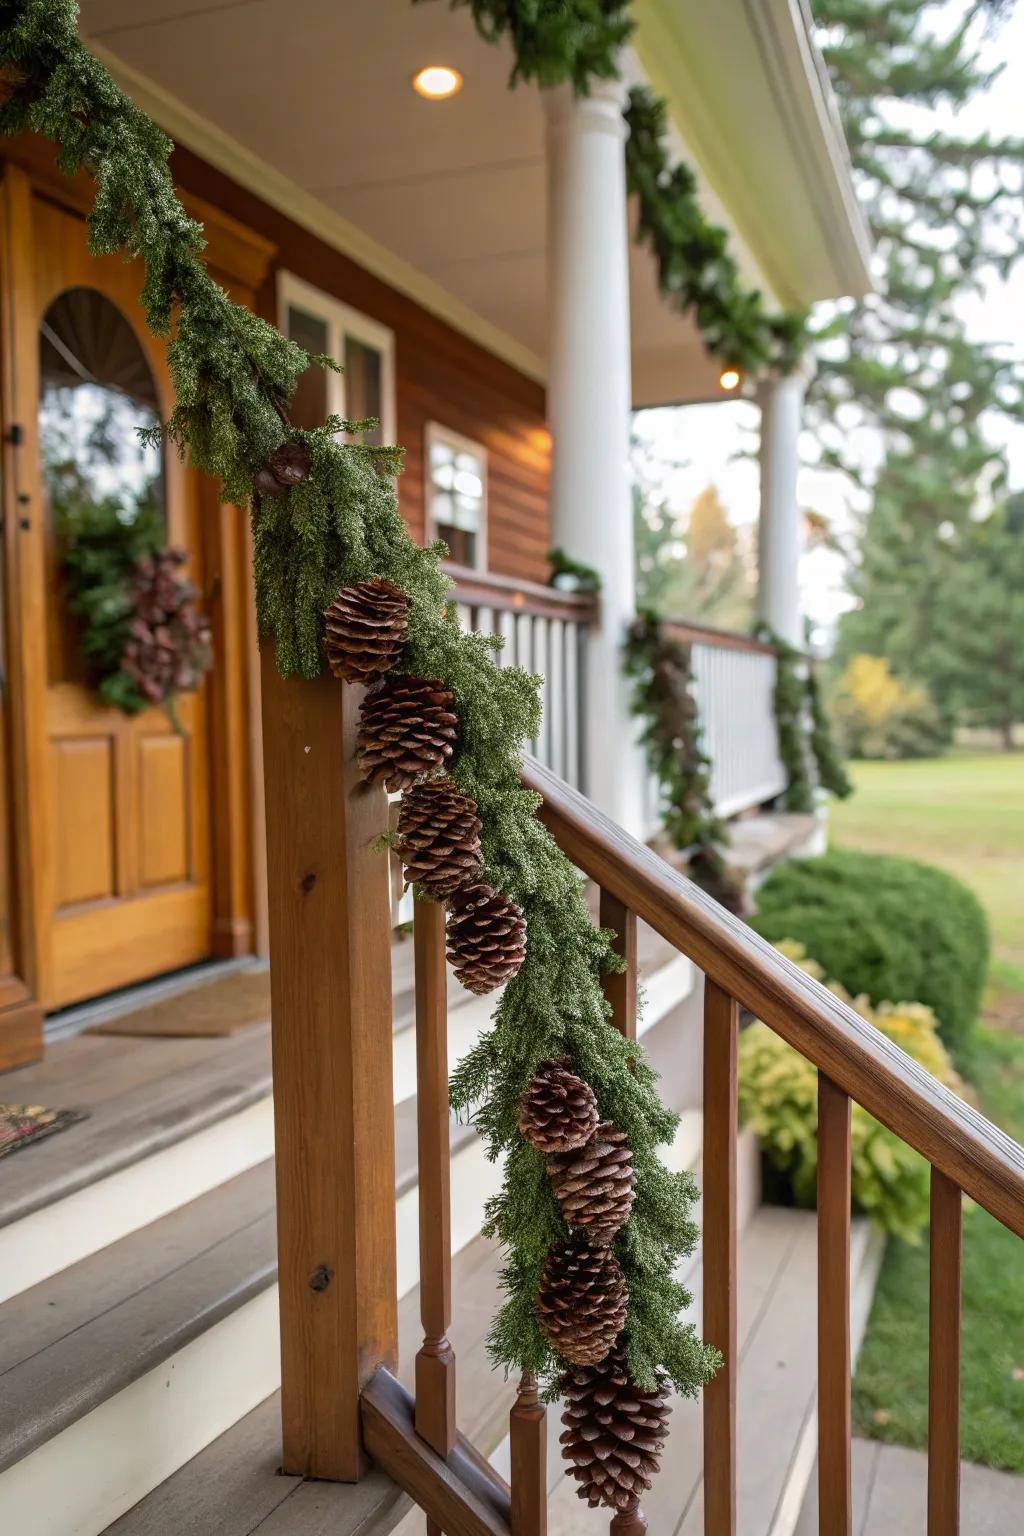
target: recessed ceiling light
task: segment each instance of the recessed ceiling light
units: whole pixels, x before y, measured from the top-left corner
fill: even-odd
[[[722,371],[720,375],[719,382],[722,389],[726,391],[733,391],[738,387],[741,381],[741,376],[738,370],[731,368],[727,368]]]
[[[415,90],[422,96],[431,100],[441,100],[451,97],[462,88],[463,79],[459,71],[451,67],[437,65],[424,67],[414,75],[412,83]]]

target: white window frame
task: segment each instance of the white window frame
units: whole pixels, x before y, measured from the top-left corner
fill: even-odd
[[[279,328],[288,336],[288,312],[290,307],[300,308],[325,323],[327,331],[327,353],[341,365],[344,361],[344,340],[347,336],[378,351],[381,357],[381,438],[385,445],[394,444],[396,437],[395,337],[391,329],[287,271],[281,271],[278,278],[278,304]],[[349,414],[346,404],[345,374],[328,369],[326,373],[326,396],[328,413],[346,418]]]
[[[483,490],[481,500],[481,525],[476,537],[475,560],[472,569],[483,571],[487,569],[488,526],[488,454],[485,445],[431,419],[425,427],[424,496],[428,542],[441,538],[433,513],[434,490],[431,465],[431,448],[437,442],[456,451],[472,454],[481,461]]]

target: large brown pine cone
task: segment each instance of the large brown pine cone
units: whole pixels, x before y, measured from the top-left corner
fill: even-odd
[[[369,683],[390,670],[404,647],[407,635],[410,599],[403,590],[387,579],[373,578],[342,590],[326,611],[324,645],[331,671],[337,676],[351,682]]]
[[[485,993],[508,981],[519,970],[525,956],[526,922],[521,908],[489,884],[479,882],[457,890],[450,900],[447,924],[447,956],[461,984],[474,993]]]
[[[569,1363],[579,1365],[597,1364],[612,1348],[625,1322],[627,1307],[627,1293],[624,1275],[616,1259],[607,1249],[593,1247],[581,1236],[575,1235],[551,1250],[535,1300],[538,1321],[556,1354]]]
[[[607,1120],[600,1123],[584,1147],[550,1155],[545,1165],[567,1226],[588,1237],[595,1246],[609,1246],[627,1222],[634,1199],[635,1181],[632,1155],[625,1132]]]
[[[291,487],[304,481],[308,476],[310,468],[310,453],[306,444],[298,439],[286,442],[271,455],[267,462],[256,474],[253,482],[255,491],[264,498],[275,499],[285,494]]]
[[[567,1152],[585,1145],[597,1126],[599,1117],[594,1092],[587,1083],[572,1072],[567,1057],[543,1060],[520,1101],[518,1123],[521,1134],[544,1154]]]
[[[616,1348],[599,1364],[575,1368],[564,1376],[560,1390],[565,1402],[562,1422],[566,1427],[560,1438],[563,1456],[571,1465],[569,1474],[579,1482],[578,1496],[594,1508],[600,1504],[622,1511],[632,1508],[657,1471],[667,1435],[670,1412],[668,1383],[663,1381],[655,1391],[643,1391],[631,1381],[623,1350]]]
[[[357,739],[362,777],[369,782],[383,781],[389,793],[403,790],[443,765],[453,753],[457,730],[457,717],[453,710],[454,694],[439,680],[388,672],[363,701]]]
[[[473,877],[482,865],[480,837],[481,823],[475,800],[463,793],[448,779],[426,781],[412,787],[403,796],[397,824],[398,839],[396,850],[405,868],[406,882],[423,887],[434,898],[443,900]]]

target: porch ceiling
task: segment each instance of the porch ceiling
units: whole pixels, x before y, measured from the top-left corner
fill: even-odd
[[[131,93],[178,139],[337,246],[535,377],[546,373],[544,113],[536,89],[507,89],[511,55],[478,39],[467,11],[452,12],[442,0],[414,5],[402,0],[204,0],[81,0],[83,32],[104,54]],[[634,399],[639,404],[709,397],[717,392],[717,367],[707,359],[692,323],[672,312],[658,296],[651,258],[634,248],[631,257]],[[463,92],[445,103],[424,102],[410,87],[411,76],[426,63],[457,66],[465,80]],[[740,247],[749,274],[764,281],[747,240]]]

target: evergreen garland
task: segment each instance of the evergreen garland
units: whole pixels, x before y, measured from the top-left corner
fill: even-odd
[[[806,693],[811,722],[810,737],[810,750],[816,766],[818,782],[822,788],[841,799],[849,796],[853,789],[831,726],[831,722],[823,700],[816,666],[809,660],[806,683]]]
[[[777,670],[773,701],[779,754],[787,775],[787,785],[783,795],[784,809],[808,814],[814,810],[816,785],[841,799],[850,795],[853,787],[846,773],[823,701],[813,662],[764,625],[759,625],[756,636],[772,645],[777,652]]]
[[[698,200],[696,175],[687,164],[672,164],[667,147],[668,104],[644,86],[632,87],[624,114],[628,132],[625,151],[628,190],[638,198],[637,239],[648,244],[656,260],[659,289],[666,298],[684,312],[692,311],[708,353],[749,374],[769,369],[790,373],[799,360],[806,340],[806,314],[771,314],[760,291],[747,289],[729,247],[728,233],[705,216]],[[629,16],[630,0],[449,0],[450,8],[470,8],[480,35],[490,42],[507,39],[515,56],[509,84],[531,79],[543,88],[571,82],[577,94],[585,95],[595,80],[618,78],[618,53],[635,28]]]
[[[491,1026],[460,1064],[451,1080],[451,1104],[464,1114],[473,1111],[492,1158],[507,1154],[503,1189],[489,1204],[488,1228],[506,1247],[505,1300],[490,1333],[494,1362],[536,1374],[554,1391],[565,1369],[538,1325],[533,1303],[548,1252],[567,1233],[539,1152],[522,1138],[516,1122],[520,1098],[542,1060],[564,1056],[595,1093],[601,1116],[627,1133],[636,1177],[635,1203],[614,1249],[628,1286],[628,1315],[621,1340],[636,1384],[653,1391],[666,1375],[683,1394],[695,1395],[718,1359],[679,1316],[690,1297],[674,1277],[675,1265],[695,1244],[693,1179],[667,1171],[656,1150],[673,1138],[678,1119],[659,1102],[654,1074],[641,1048],[611,1027],[600,976],[617,965],[608,934],[591,925],[577,874],[535,815],[538,800],[519,783],[521,744],[536,734],[539,716],[538,679],[494,663],[492,639],[462,632],[447,598],[450,583],[438,567],[442,546],[421,549],[407,535],[391,479],[400,455],[338,440],[352,425],[334,420],[311,432],[289,426],[286,407],[300,372],[317,363],[267,323],[231,302],[204,269],[202,233],[176,199],[167,164],[170,141],[126,98],[77,38],[75,0],[0,0],[0,60],[12,84],[0,113],[0,132],[37,131],[57,141],[63,172],[89,171],[98,185],[88,235],[96,255],[121,250],[145,263],[143,303],[151,329],[166,337],[176,404],[166,431],[179,450],[222,481],[225,500],[252,503],[259,626],[275,638],[281,672],[312,677],[320,671],[324,611],[342,589],[378,576],[394,583],[411,599],[401,671],[441,680],[454,694],[460,733],[449,776],[476,802],[481,820],[485,878],[524,909],[528,928],[525,961],[502,995]]]
[[[714,811],[709,789],[710,763],[702,748],[697,706],[693,691],[692,647],[667,633],[657,614],[642,611],[629,630],[624,653],[625,673],[634,680],[633,711],[645,721],[641,739],[651,771],[656,775],[663,794],[663,827],[676,850],[689,853],[689,872],[698,884],[731,910],[739,912],[743,904],[742,884],[730,871],[721,849],[729,844],[729,833]]]

